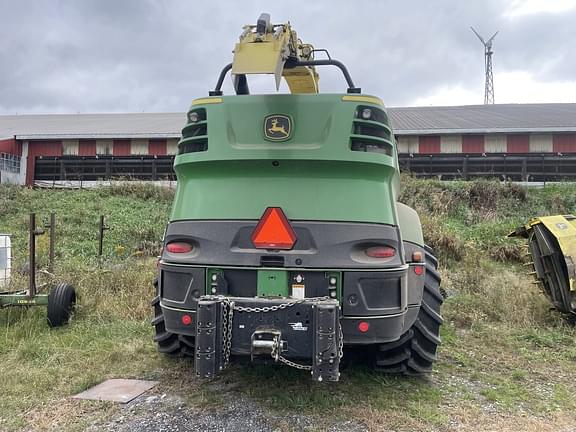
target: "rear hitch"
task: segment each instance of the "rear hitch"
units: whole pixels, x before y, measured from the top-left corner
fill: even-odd
[[[337,300],[325,297],[295,300],[291,299],[268,299],[213,296],[204,296],[199,299],[197,306],[197,315],[195,361],[196,374],[203,378],[212,378],[221,370],[227,366],[231,354],[250,355],[252,361],[264,357],[298,369],[309,371],[315,381],[339,381],[339,368],[343,342],[340,324],[340,308]],[[292,306],[311,316],[311,326],[296,325],[289,322],[289,311]],[[307,359],[309,364],[297,363],[290,358]],[[255,314],[259,317],[259,325],[252,324]]]

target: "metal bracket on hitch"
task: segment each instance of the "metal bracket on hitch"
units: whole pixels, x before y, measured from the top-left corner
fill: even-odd
[[[340,376],[339,369],[342,345],[339,318],[339,307],[336,301],[328,301],[315,303],[313,315],[315,324],[315,328],[313,346],[313,355],[312,376],[314,380],[321,381],[325,380],[332,381],[338,381]]]
[[[199,300],[197,307],[197,322],[195,354],[195,366],[196,374],[203,378],[212,378],[223,368],[223,362],[221,349],[222,343],[221,306],[221,302],[217,300]]]
[[[267,328],[259,328],[254,331],[251,338],[251,360],[254,361],[254,358],[261,355],[270,356],[276,361],[278,361],[281,353],[287,350],[286,341],[281,340],[281,332],[277,329],[265,327]]]

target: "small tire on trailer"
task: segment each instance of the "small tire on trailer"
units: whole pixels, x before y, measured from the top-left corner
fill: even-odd
[[[431,373],[433,363],[437,360],[436,351],[441,342],[440,335],[440,330],[443,320],[440,314],[440,309],[444,299],[440,290],[441,278],[437,270],[438,260],[433,256],[431,248],[425,246],[426,256],[426,267],[424,288],[422,301],[418,316],[413,326],[396,341],[379,345],[376,360],[376,369],[385,373],[408,375],[422,375]]]
[[[64,282],[57,284],[50,292],[48,296],[47,316],[47,320],[50,327],[56,327],[64,325],[70,321],[76,302],[76,292],[72,285]]]
[[[152,305],[154,312],[154,318],[151,320],[155,330],[154,339],[158,347],[158,352],[171,356],[176,356],[180,355],[188,357],[194,357],[194,338],[189,336],[179,335],[166,331],[164,316],[160,304],[160,297],[158,289],[158,283],[157,279],[153,282],[156,289],[156,296],[152,301]]]

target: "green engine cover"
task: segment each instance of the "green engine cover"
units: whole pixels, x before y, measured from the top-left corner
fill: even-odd
[[[398,186],[398,169],[396,145],[387,117],[379,99],[371,96],[331,94],[280,94],[275,95],[246,95],[206,98],[194,101],[189,113],[196,112],[198,126],[191,122],[185,126],[175,162],[178,184],[171,220],[200,219],[259,219],[267,207],[281,207],[290,220],[354,221],[398,224],[395,204]],[[354,142],[384,145],[387,151],[353,151]],[[379,113],[378,121],[360,119],[359,109],[371,108]],[[205,147],[200,151],[188,152],[187,145],[202,142]]]

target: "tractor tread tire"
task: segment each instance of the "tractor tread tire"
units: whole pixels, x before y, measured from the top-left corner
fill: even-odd
[[[419,332],[415,332],[416,335],[420,335],[420,340],[426,339],[431,343],[437,345],[441,344],[441,340],[438,334],[434,333],[434,332],[424,325],[420,319],[416,319],[418,320],[414,324],[415,328],[419,330]]]
[[[388,352],[396,348],[403,346],[407,341],[412,339],[413,335],[413,331],[414,330],[410,329],[408,331],[401,336],[401,338],[396,341],[379,345],[379,348],[381,352]]]
[[[443,324],[443,319],[441,315],[430,307],[427,303],[422,303],[421,307],[423,308],[423,312],[427,314],[430,318],[438,324],[440,325]]]
[[[398,352],[393,356],[388,356],[377,359],[377,366],[386,366],[395,365],[404,362],[405,360],[409,360],[411,356],[411,352],[408,348],[404,348],[404,349]]]
[[[62,281],[52,288],[48,296],[47,315],[47,320],[50,327],[57,327],[67,324],[71,319],[76,301],[76,293],[73,286]]]
[[[195,348],[195,345],[194,338],[190,336],[180,335],[179,334],[179,339],[181,343],[181,344],[193,349]]]
[[[416,320],[412,327],[396,341],[379,345],[377,352],[375,364],[377,370],[384,373],[414,376],[419,376],[431,373],[433,364],[437,359],[437,349],[441,342],[440,335],[440,330],[443,320],[440,314],[440,309],[444,299],[440,291],[441,277],[437,270],[438,261],[432,254],[432,249],[426,246],[426,267],[424,288],[421,306]]]
[[[410,358],[407,363],[406,375],[414,376],[425,375],[431,373],[431,364],[429,365],[424,362],[414,360],[414,358]]]
[[[171,338],[169,339],[163,343],[158,343],[158,349],[161,353],[169,355],[173,355],[175,356],[180,354],[181,352],[181,346],[178,340],[179,339],[173,339]],[[171,336],[175,336],[173,335],[171,334]]]
[[[177,356],[194,357],[194,338],[175,334],[166,330],[164,317],[160,302],[160,296],[156,296],[152,301],[152,305],[154,312],[154,316],[151,323],[155,330],[154,341],[157,345],[160,353],[170,356]],[[157,280],[153,283],[157,289]]]
[[[172,334],[166,331],[162,333],[157,333],[154,337],[154,341],[158,343],[159,342],[163,342],[168,340],[171,338]]]
[[[427,351],[420,346],[420,345],[415,338],[412,341],[411,347],[413,351],[423,358],[429,362],[434,363],[437,359],[437,357],[436,353],[432,353]]]

